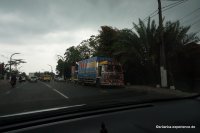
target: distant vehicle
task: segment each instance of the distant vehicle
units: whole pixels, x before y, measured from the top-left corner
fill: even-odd
[[[37,82],[37,76],[36,78],[35,73],[29,73],[28,78],[29,81],[32,82]]]
[[[22,76],[22,82],[25,82],[26,81],[26,77]]]
[[[113,60],[113,59],[105,57],[94,57],[87,59],[77,62],[78,67],[77,74],[76,73],[76,70],[74,70],[75,72],[71,72],[74,73],[77,75],[77,79],[79,83],[83,83],[84,84],[86,83],[91,84],[95,84],[98,86],[102,85],[105,86],[124,86],[124,79],[122,67],[118,62]]]
[[[47,73],[41,76],[41,81],[48,81],[48,83],[51,79],[51,75]]]
[[[22,76],[20,76],[19,75],[18,80],[20,83],[22,82],[25,82],[26,81],[26,77]]]
[[[28,80],[31,80],[31,77],[35,77],[35,73],[29,73],[28,78]]]
[[[37,78],[38,77],[34,76],[30,78],[30,82],[37,82]]]
[[[65,82],[65,79],[61,77],[57,77],[53,80],[56,81],[61,82]]]

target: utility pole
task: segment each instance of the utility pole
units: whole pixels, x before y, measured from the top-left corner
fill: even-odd
[[[167,75],[166,64],[165,49],[164,45],[163,32],[163,24],[162,15],[162,11],[161,0],[158,0],[158,10],[159,20],[159,24],[160,40],[161,41],[160,48],[160,69],[161,83],[161,87],[166,87],[168,86],[167,81]]]

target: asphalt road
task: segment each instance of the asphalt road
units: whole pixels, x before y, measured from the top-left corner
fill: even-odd
[[[36,83],[31,83],[27,81],[22,83],[17,83],[16,87],[12,89],[9,85],[5,87],[4,87],[0,93],[0,116],[6,115],[14,113],[19,113],[23,112],[40,110],[45,109],[54,108],[58,107],[71,106],[83,104],[86,104],[98,101],[102,101],[106,102],[118,99],[129,96],[131,97],[144,95],[143,93],[139,92],[133,92],[133,91],[126,88],[112,88],[110,87],[98,88],[94,86],[85,86],[64,82],[57,82],[53,81],[49,82],[43,82],[39,81]]]
[[[123,102],[123,100],[127,100],[125,102],[131,101],[138,102],[144,100],[148,101],[152,99],[161,99],[178,97],[186,96],[190,96],[190,95],[174,90],[170,90],[154,88],[153,89],[146,87],[130,87],[120,88],[104,87],[98,88],[94,86],[84,86],[66,82],[57,82],[53,81],[49,82],[43,82],[39,81],[36,83],[31,83],[27,81],[22,83],[17,83],[16,87],[12,88],[8,83],[0,84],[0,116],[2,116],[17,113],[21,113],[31,111],[50,109],[60,107],[83,105],[96,104],[97,106],[100,104],[111,104],[119,102]]]

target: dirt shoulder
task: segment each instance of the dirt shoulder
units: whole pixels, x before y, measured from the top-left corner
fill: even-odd
[[[130,90],[139,92],[143,93],[150,94],[149,96],[151,96],[151,95],[160,97],[162,100],[162,97],[169,98],[180,98],[195,96],[199,94],[197,93],[193,93],[185,92],[178,90],[175,89],[175,90],[167,88],[159,88],[147,86],[137,85],[129,85],[131,86],[126,86],[125,88]]]

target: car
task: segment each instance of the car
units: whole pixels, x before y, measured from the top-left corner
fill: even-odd
[[[22,77],[22,82],[25,82],[26,81],[26,77]]]
[[[55,79],[54,77],[54,81],[63,82],[65,82],[65,79],[62,77],[56,77]]]
[[[30,82],[37,82],[37,77],[31,77],[30,80]]]

